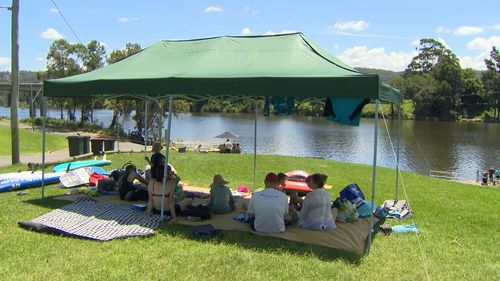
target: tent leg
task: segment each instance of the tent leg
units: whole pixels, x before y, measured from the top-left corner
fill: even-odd
[[[47,108],[46,97],[42,95],[43,118],[42,125],[42,168],[41,189],[41,198],[43,199],[45,195],[45,160],[46,140],[46,126],[47,112]]]
[[[255,191],[256,187],[256,166],[257,160],[256,162],[257,146],[257,124],[258,108],[257,97],[255,97],[255,109],[254,128],[254,144],[253,171],[253,188]]]
[[[167,173],[167,168],[169,161],[169,157],[170,135],[171,130],[172,112],[172,101],[173,97],[171,94],[169,97],[169,111],[167,127],[167,131],[165,132],[166,140],[165,162],[164,169],[164,173],[162,191],[161,210],[160,221],[164,221],[164,202],[166,189]]]
[[[372,174],[372,188],[371,201],[372,203],[370,219],[369,233],[367,249],[367,252],[369,255],[373,237],[374,217],[373,213],[375,209],[375,202],[376,180],[376,175],[377,157],[378,135],[378,110],[380,103],[377,99],[376,101],[375,112],[374,136],[374,148]]]
[[[396,182],[395,199],[397,202],[399,195],[398,196],[399,189],[399,173],[400,157],[400,153],[401,133],[401,107],[399,104],[398,108],[398,112],[397,129],[397,139],[396,166]]]
[[[144,159],[143,161],[144,171],[146,170],[146,166],[147,164],[145,159],[147,155],[147,139],[148,141],[147,135],[148,125],[147,121],[148,111],[148,101],[146,98],[144,101]]]

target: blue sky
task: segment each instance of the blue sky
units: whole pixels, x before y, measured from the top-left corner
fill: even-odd
[[[463,66],[484,69],[484,59],[493,45],[500,47],[500,21],[498,0],[454,1],[403,1],[399,0],[375,1],[288,1],[254,0],[198,1],[192,0],[170,1],[137,1],[53,0],[84,44],[94,39],[105,44],[108,53],[115,49],[123,48],[126,42],[138,42],[143,48],[161,39],[184,39],[227,35],[266,34],[295,31],[300,31],[331,53],[352,66],[379,68],[399,71],[404,69],[414,55],[417,39],[428,37],[439,39],[451,48],[459,57]],[[20,0],[20,68],[26,70],[40,70],[45,68],[47,50],[54,39],[64,38],[70,42],[77,42],[76,38],[65,24],[51,0]],[[10,70],[10,11],[0,8],[0,70]],[[0,0],[0,6],[10,6],[11,0]]]

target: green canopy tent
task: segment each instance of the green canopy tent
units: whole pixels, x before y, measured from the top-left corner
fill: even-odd
[[[347,65],[325,51],[301,33],[266,36],[227,36],[189,40],[168,40],[160,41],[125,59],[97,70],[75,76],[44,81],[44,97],[101,97],[112,98],[127,97],[147,100],[169,97],[169,115],[167,127],[167,148],[170,137],[171,115],[172,98],[194,98],[220,96],[243,96],[251,98],[266,97],[323,97],[343,99],[361,99],[374,101],[377,105],[374,117],[378,118],[378,103],[385,102],[400,105],[402,98],[399,91],[381,82],[377,75],[362,73]],[[378,126],[376,121],[375,126],[375,140],[373,164],[372,201],[374,201],[376,173],[377,135]],[[42,161],[44,166],[44,140]],[[168,148],[165,161],[168,162]],[[255,157],[254,159],[254,177],[255,175]],[[42,197],[44,191],[42,184]]]

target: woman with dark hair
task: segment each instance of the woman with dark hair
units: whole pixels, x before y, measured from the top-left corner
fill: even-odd
[[[137,201],[135,200],[148,201],[148,193],[145,187],[149,185],[149,181],[145,179],[138,173],[135,165],[131,164],[127,165],[123,174],[121,174],[118,180],[118,192],[121,200],[128,201]],[[141,184],[134,184],[134,180],[138,180]]]
[[[299,226],[306,229],[313,230],[321,230],[332,229],[336,227],[332,214],[330,193],[323,188],[328,177],[323,174],[316,173],[310,176],[306,180],[306,182],[313,191],[307,194],[302,205],[301,210],[296,212]]]
[[[147,213],[150,214],[155,211],[157,212],[161,211],[162,194],[163,180],[166,175],[166,187],[164,201],[164,208],[167,214],[171,216],[173,221],[174,219],[175,221],[177,213],[180,213],[180,206],[175,204],[175,188],[177,184],[176,181],[176,176],[171,166],[167,164],[167,172],[165,176],[164,169],[164,162],[158,160],[158,164],[154,166],[155,170],[154,173],[156,178],[152,178],[148,187],[149,200],[148,201]]]

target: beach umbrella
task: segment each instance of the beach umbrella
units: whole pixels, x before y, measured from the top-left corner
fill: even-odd
[[[231,132],[227,131],[223,133],[214,137],[215,138],[219,138],[228,139],[233,138],[233,139],[238,137],[239,136]]]

